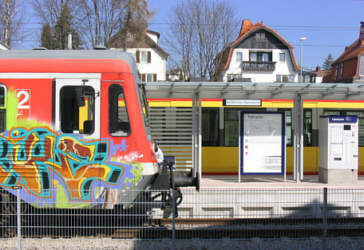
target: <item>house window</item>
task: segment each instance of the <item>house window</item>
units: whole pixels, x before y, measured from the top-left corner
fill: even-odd
[[[142,82],[156,82],[157,80],[157,74],[140,74],[140,78]]]
[[[340,79],[344,78],[343,77],[343,68],[344,66],[342,62],[340,65]]]
[[[256,34],[256,39],[259,40],[264,40],[265,38],[265,33],[261,32],[257,33]]]
[[[338,65],[336,65],[334,71],[335,69],[335,72],[334,79],[337,80],[338,72]]]
[[[295,75],[289,75],[288,78],[289,78],[289,82],[294,82],[295,80]]]
[[[243,53],[241,52],[236,52],[236,61],[239,62],[243,60]]]
[[[285,53],[281,53],[280,52],[279,57],[280,62],[285,62]]]
[[[140,50],[136,51],[136,62],[139,63],[151,63],[151,52],[149,51],[138,51]]]
[[[113,136],[126,136],[130,134],[130,126],[124,94],[123,87],[118,84],[112,84],[109,88],[109,133]]]
[[[262,62],[268,62],[269,60],[269,54],[267,53],[262,53]]]
[[[276,75],[276,82],[294,82],[294,80],[295,76],[293,75]]]
[[[0,132],[4,132],[6,129],[6,101],[5,103],[6,97],[5,99],[6,94],[6,90],[5,86],[0,86]]]
[[[60,108],[61,130],[62,132],[67,133],[91,134],[94,132],[95,120],[94,122],[95,106],[95,93],[94,89],[90,86],[66,86],[61,88],[60,95]]]
[[[257,61],[257,53],[255,52],[251,52],[250,55],[250,61],[254,61],[253,62]]]
[[[272,53],[270,52],[250,52],[250,61],[255,62],[271,62],[272,60]]]

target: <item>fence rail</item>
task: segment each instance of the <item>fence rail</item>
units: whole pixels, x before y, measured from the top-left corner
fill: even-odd
[[[0,238],[17,238],[19,246],[24,238],[65,237],[77,237],[82,236],[130,239],[195,238],[237,238],[286,236],[291,237],[339,235],[361,235],[364,229],[364,189],[324,189],[288,189],[210,190],[203,190],[199,192],[188,189],[182,190],[183,199],[177,210],[173,208],[180,202],[177,192],[172,190],[132,191],[124,197],[138,193],[134,200],[116,205],[105,204],[106,200],[100,199],[92,203],[94,207],[87,207],[88,203],[75,202],[79,208],[65,208],[70,203],[44,204],[35,202],[31,205],[20,198],[22,189],[11,192],[2,190],[0,204]],[[159,198],[164,195],[169,196],[171,203],[162,205]]]

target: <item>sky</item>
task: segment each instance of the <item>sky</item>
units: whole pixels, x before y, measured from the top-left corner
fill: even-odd
[[[297,61],[300,64],[300,38],[305,37],[308,39],[301,42],[301,46],[302,64],[304,68],[313,69],[317,66],[321,66],[330,52],[334,59],[338,58],[345,48],[355,41],[359,37],[360,21],[364,21],[364,0],[256,0],[224,0],[235,9],[235,15],[238,20],[249,19],[254,23],[262,21],[266,25],[276,31],[294,47]],[[148,0],[150,9],[156,12],[150,24],[149,29],[159,32],[161,36],[161,45],[163,49],[163,36],[167,36],[168,25],[173,7],[180,3],[186,2],[190,0]],[[39,46],[39,36],[40,32],[39,21],[34,21],[34,13],[28,8],[26,20],[30,20],[25,26],[26,32],[31,34],[22,43],[14,45],[14,49],[31,49]]]
[[[295,54],[298,64],[300,61],[300,55],[299,48],[301,43],[302,64],[304,68],[313,69],[317,66],[321,66],[330,53],[334,59],[338,58],[345,48],[358,39],[360,30],[360,22],[364,20],[364,0],[259,0],[225,0],[236,12],[236,17],[240,20],[249,19],[254,23],[263,21],[263,23],[277,32],[293,46],[295,50]],[[161,39],[166,33],[167,25],[170,21],[170,13],[175,5],[189,0],[149,0],[149,8],[155,12],[149,28],[160,33]],[[301,37],[306,37],[307,40],[300,42]]]

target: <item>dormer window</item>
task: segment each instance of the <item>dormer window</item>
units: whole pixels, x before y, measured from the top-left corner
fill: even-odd
[[[256,34],[256,39],[259,40],[265,40],[265,33],[263,32],[259,32],[257,33]]]

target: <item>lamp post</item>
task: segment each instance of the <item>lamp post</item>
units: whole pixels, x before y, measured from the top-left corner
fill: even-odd
[[[300,43],[299,44],[300,48],[299,46],[300,56],[300,79],[302,83],[303,81],[303,74],[302,59],[302,41],[308,40],[307,39],[307,37],[303,37],[299,38]]]

